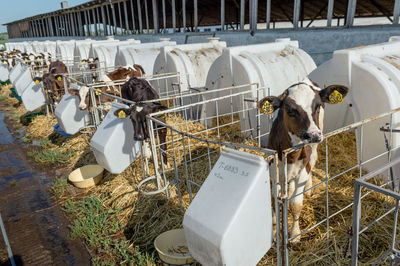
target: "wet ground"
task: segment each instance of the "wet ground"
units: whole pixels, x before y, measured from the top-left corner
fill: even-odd
[[[48,189],[55,177],[35,168],[32,163],[26,157],[25,152],[22,148],[22,143],[10,133],[4,121],[4,114],[0,112],[0,211],[11,247],[13,253],[18,265],[90,265],[90,257],[84,245],[79,241],[72,240],[68,237],[69,233],[67,226],[68,222],[60,208],[53,200]],[[3,238],[0,230],[0,266],[9,264]]]

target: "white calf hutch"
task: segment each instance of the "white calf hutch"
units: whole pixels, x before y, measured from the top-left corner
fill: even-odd
[[[342,84],[350,88],[350,97],[346,97],[343,104],[339,105],[329,105],[326,107],[327,113],[325,117],[325,132],[329,132],[333,130],[347,125],[353,122],[359,121],[394,109],[400,106],[400,42],[394,41],[380,44],[335,51],[332,59],[320,66],[310,74],[310,77],[320,85]],[[369,148],[363,150],[362,159],[364,161],[368,160],[386,151],[385,143],[383,135],[379,128],[390,122],[389,116],[386,121],[377,121],[363,128],[363,143],[360,142],[361,132],[357,133],[358,150],[363,146]],[[371,171],[387,161],[387,157],[381,157],[365,165],[367,171]],[[400,118],[399,114],[394,114],[392,118],[392,122],[395,128],[399,128],[400,124]],[[400,134],[393,134],[392,146],[398,146],[400,143]]]
[[[57,42],[56,51],[56,58],[67,64],[72,64],[74,61],[74,57],[75,41],[59,41]]]
[[[290,41],[290,39],[277,39],[275,43],[270,43],[233,47],[224,48],[221,56],[216,59],[209,69],[205,86],[209,90],[215,90],[215,93],[208,94],[209,100],[232,93],[234,91],[220,91],[219,88],[259,83],[259,87],[264,88],[258,96],[255,91],[251,94],[244,96],[250,99],[262,98],[268,95],[278,96],[286,89],[290,86],[303,80],[312,71],[317,67],[310,56],[300,48],[297,41]],[[209,118],[215,115],[222,115],[237,111],[242,108],[243,103],[247,106],[255,106],[254,103],[248,102],[244,103],[244,99],[231,103],[229,98],[224,99],[226,100],[216,103],[210,103],[206,104],[205,109]],[[256,113],[252,112],[246,112],[245,117],[241,114],[241,120],[242,132],[255,127],[256,121]],[[267,140],[265,134],[269,131],[269,125],[266,117],[261,117],[261,135],[264,136],[261,140],[261,144],[265,147]],[[249,90],[249,87],[244,87],[239,90]],[[212,121],[208,120],[208,124]]]
[[[165,95],[174,90],[174,86],[179,85],[182,92],[189,91],[189,88],[204,87],[206,82],[206,78],[210,67],[214,60],[220,56],[222,52],[222,49],[226,47],[226,43],[214,38],[210,38],[208,42],[204,43],[188,44],[162,47],[160,52],[155,61],[154,66],[153,74],[170,73],[180,73],[180,80],[178,85],[178,79],[172,80],[165,84],[161,84],[159,93],[161,95]]]
[[[133,66],[134,64],[138,64],[142,66],[146,74],[149,75],[153,74],[154,67],[155,61],[160,52],[161,48],[165,46],[172,46],[176,45],[176,42],[166,40],[164,41],[150,43],[134,44],[126,46],[118,46],[118,50],[115,59],[115,66]]]

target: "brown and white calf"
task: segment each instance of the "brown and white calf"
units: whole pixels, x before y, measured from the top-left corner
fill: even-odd
[[[282,159],[283,151],[299,144],[309,144],[287,155],[287,167],[288,197],[297,196],[290,200],[289,207],[292,214],[293,222],[290,232],[290,237],[294,237],[300,233],[299,219],[303,204],[303,192],[312,186],[312,181],[311,172],[317,160],[317,146],[323,139],[323,123],[325,103],[340,103],[347,94],[348,88],[341,85],[332,85],[322,89],[307,77],[304,81],[291,86],[278,96],[269,96],[264,98],[257,103],[258,109],[263,113],[274,114],[274,118],[269,137],[267,148],[278,151],[279,165],[283,166]],[[283,172],[281,168],[279,172],[280,177],[278,183],[283,182]],[[292,242],[299,242],[300,237],[296,237]],[[277,194],[280,189],[274,190]]]
[[[134,65],[133,67],[129,67],[125,68],[121,67],[111,72],[104,75],[100,80],[105,83],[106,87],[102,87],[99,89],[102,93],[106,93],[111,94],[117,96],[121,96],[121,90],[120,86],[113,85],[115,81],[120,80],[124,80],[129,81],[130,78],[135,77],[141,77],[145,74],[143,68],[139,65]],[[87,109],[91,104],[89,95],[89,88],[86,86],[82,86],[79,91],[73,90],[69,90],[69,93],[79,97],[79,109],[83,110]],[[112,101],[112,98],[105,95],[101,98],[103,103],[108,103]],[[97,98],[97,104],[101,104],[100,103]]]

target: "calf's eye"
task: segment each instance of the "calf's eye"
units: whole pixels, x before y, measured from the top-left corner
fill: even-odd
[[[290,106],[287,106],[286,109],[288,115],[292,117],[294,117],[298,115],[298,111],[294,108]]]

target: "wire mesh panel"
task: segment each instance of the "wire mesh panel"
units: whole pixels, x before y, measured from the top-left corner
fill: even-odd
[[[359,122],[326,134],[316,150],[318,154],[318,160],[312,172],[312,184],[303,191],[292,190],[288,174],[288,155],[310,145],[303,145],[284,151],[282,160],[271,161],[272,155],[260,146],[260,124],[255,124],[251,127],[246,126],[255,107],[250,91],[226,95],[234,101],[240,100],[243,104],[240,110],[221,115],[217,113],[209,114],[207,110],[199,111],[204,104],[223,102],[222,98],[212,99],[177,107],[150,115],[149,131],[151,136],[152,152],[158,155],[153,158],[154,168],[139,186],[141,192],[147,194],[164,192],[171,197],[178,197],[182,208],[186,208],[213,167],[222,146],[228,146],[247,151],[251,153],[264,155],[270,164],[270,170],[276,175],[271,179],[278,182],[273,186],[276,209],[276,247],[263,258],[262,264],[283,264],[287,265],[309,263],[349,264],[351,260],[351,241],[352,209],[354,197],[353,188],[355,180],[367,172],[365,167],[375,161],[389,161],[396,153],[399,142],[390,141],[392,137],[391,131],[384,133],[379,130],[380,126],[391,122],[390,112],[388,113]],[[375,127],[381,138],[374,140],[382,143],[383,151],[368,151],[368,146],[363,145],[363,130]],[[290,234],[293,221],[291,204],[299,197],[303,198],[303,208],[299,218],[300,234]],[[379,257],[384,248],[384,244],[379,246],[362,259],[367,263]],[[371,210],[387,205],[386,198],[374,197],[369,203]],[[162,147],[159,136],[166,133],[166,146]],[[390,175],[380,177],[376,182],[382,184]],[[261,121],[259,113],[254,121]],[[248,130],[256,134],[245,134]],[[167,165],[162,156],[167,157]],[[392,169],[394,174],[398,169]]]

